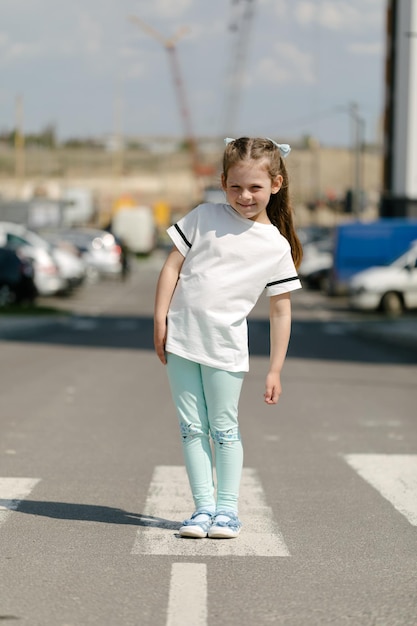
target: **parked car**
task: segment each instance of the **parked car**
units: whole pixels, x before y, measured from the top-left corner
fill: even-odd
[[[303,245],[303,258],[298,272],[303,284],[312,289],[317,289],[326,290],[333,263],[333,238],[326,234],[323,238],[319,238],[309,241]]]
[[[124,270],[123,250],[121,245],[117,241],[114,235],[104,230],[89,228],[75,228],[73,229],[57,229],[42,232],[42,235],[50,240],[53,238],[56,245],[58,241],[70,243],[77,249],[80,256],[86,265],[86,270],[87,280],[93,282],[103,276],[119,276],[123,274]]]
[[[20,248],[26,256],[33,260],[35,275],[35,283],[40,295],[45,296],[66,293],[83,282],[85,275],[85,265],[83,261],[69,251],[56,247],[40,236],[23,225],[9,222],[0,222],[0,234],[7,246],[15,249]]]
[[[379,310],[392,315],[399,315],[406,309],[412,309],[417,308],[417,242],[415,242],[408,251],[386,267],[373,267],[358,273],[351,280],[349,286],[349,303],[352,308],[366,310]]]
[[[11,304],[30,303],[34,302],[38,293],[35,285],[34,276],[34,270],[31,261],[24,256],[21,251],[3,247],[0,250],[0,307]]]
[[[333,230],[332,227],[312,225],[297,228],[297,234],[302,245],[304,246],[308,244],[325,240],[329,239],[332,235]]]
[[[27,235],[27,229],[21,225],[7,222],[0,222],[0,245],[6,246],[12,249],[20,249],[23,254],[32,261],[35,275],[34,278],[39,295],[44,296],[54,295],[65,289],[65,282],[59,272],[58,266],[52,255],[52,253],[48,246],[42,245],[36,245],[34,241],[29,241]]]
[[[58,265],[60,272],[66,283],[66,290],[70,291],[77,287],[81,286],[86,278],[87,274],[87,266],[76,246],[68,242],[62,240],[58,237],[52,234],[42,234],[41,238],[51,246],[53,256]]]
[[[329,294],[334,295],[347,293],[350,279],[356,274],[372,267],[388,265],[401,255],[406,252],[412,242],[417,239],[417,218],[383,218],[370,222],[364,222],[358,221],[342,224],[335,227],[334,241],[333,265],[329,277]]]
[[[65,291],[69,292],[82,285],[86,277],[87,270],[85,262],[80,256],[76,248],[69,249],[71,248],[58,244],[53,247],[52,252],[53,256],[58,266],[61,275],[65,282]]]

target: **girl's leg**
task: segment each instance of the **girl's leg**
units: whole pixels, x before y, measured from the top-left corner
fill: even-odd
[[[244,372],[229,372],[205,366],[201,366],[210,430],[214,443],[217,480],[217,510],[225,510],[238,511],[238,500],[243,461],[243,452],[238,423],[238,406],[241,389],[244,377]]]
[[[170,353],[167,356],[167,372],[172,395],[179,421],[182,439],[182,444],[186,468],[196,509],[203,509],[214,510],[215,506],[214,493],[212,452],[209,437],[209,427],[206,403],[201,374],[201,369],[200,365],[191,361]]]

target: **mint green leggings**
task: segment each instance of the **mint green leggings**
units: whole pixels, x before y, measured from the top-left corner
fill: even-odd
[[[185,464],[196,509],[209,508],[238,511],[238,500],[243,461],[243,450],[241,442],[238,421],[238,404],[245,372],[230,372],[202,365],[170,353],[167,353],[167,372],[172,395],[179,420]],[[217,496],[214,495],[213,468],[213,457],[210,434],[213,442],[217,482]]]

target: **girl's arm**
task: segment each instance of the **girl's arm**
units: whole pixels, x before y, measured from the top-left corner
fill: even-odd
[[[282,391],[280,377],[281,372],[287,352],[290,336],[291,328],[291,309],[290,292],[270,297],[270,368],[266,380],[266,388],[264,398],[265,402],[270,405],[276,404]]]
[[[155,297],[154,320],[154,344],[157,355],[163,364],[166,364],[165,348],[167,329],[167,315],[170,304],[178,279],[181,268],[184,261],[184,257],[175,246],[168,256],[162,269],[158,280]]]

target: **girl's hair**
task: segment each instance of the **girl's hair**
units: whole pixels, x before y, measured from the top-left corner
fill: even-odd
[[[223,176],[226,181],[230,167],[243,161],[254,160],[265,161],[268,174],[273,182],[279,174],[284,180],[278,193],[271,195],[266,209],[268,217],[272,224],[276,226],[280,232],[290,243],[294,263],[297,269],[300,266],[303,254],[302,247],[293,223],[293,212],[289,196],[289,182],[286,168],[278,147],[271,140],[264,138],[254,138],[242,137],[228,143],[225,149],[223,157]]]

